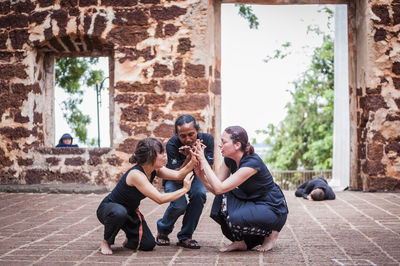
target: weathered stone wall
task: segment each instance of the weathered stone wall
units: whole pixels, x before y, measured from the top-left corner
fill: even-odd
[[[354,179],[352,183],[353,188],[368,191],[400,190],[400,55],[400,0],[390,1],[360,1],[357,11],[357,23],[365,28],[357,29],[357,88],[355,92],[357,105],[357,151],[358,155],[357,168],[358,175]]]
[[[191,1],[135,0],[7,0],[0,3],[0,183],[42,183],[51,181],[95,183],[112,186],[128,167],[127,160],[133,151],[138,140],[148,136],[153,136],[165,140],[173,135],[173,122],[181,113],[190,113],[198,119],[203,131],[215,133],[215,111],[212,106],[220,94],[218,66],[210,48],[210,37],[207,15],[213,8],[206,0]],[[108,149],[60,149],[54,148],[54,59],[61,56],[110,56],[110,110],[112,147]]]
[[[165,140],[173,134],[173,121],[181,113],[190,113],[198,119],[203,130],[212,133],[218,141],[220,130],[220,4],[231,2],[270,4],[349,4],[350,101],[351,113],[351,189],[359,189],[367,191],[382,190],[400,190],[400,0],[377,1],[359,0],[354,1],[336,0],[262,0],[258,1],[154,0],[5,0],[0,5],[0,183],[34,183],[54,181],[105,184],[110,188],[128,167],[127,161],[138,140],[148,136],[154,136]],[[111,149],[54,149],[54,59],[61,56],[101,56],[110,56],[110,99]]]

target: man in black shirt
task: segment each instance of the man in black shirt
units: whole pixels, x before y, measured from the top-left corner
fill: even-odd
[[[335,199],[335,194],[332,189],[324,178],[320,177],[313,179],[307,181],[300,186],[294,194],[298,197],[302,197],[309,200],[317,200],[315,201],[324,200],[331,200]]]
[[[188,193],[189,201],[188,204],[185,195],[170,203],[162,218],[157,221],[157,226],[158,234],[156,240],[157,245],[169,245],[170,243],[168,236],[172,231],[175,223],[179,216],[184,214],[181,231],[177,235],[179,241],[177,245],[197,250],[200,246],[197,241],[192,239],[193,232],[196,228],[206,200],[206,189],[199,178],[196,175],[193,180],[191,188]],[[206,147],[204,152],[208,162],[212,166],[214,159],[214,141],[213,136],[207,133],[200,133],[198,125],[193,117],[189,115],[182,115],[175,122],[175,134],[168,142],[166,146],[168,159],[167,168],[179,170],[190,161],[191,156],[189,150],[199,139]],[[180,189],[182,186],[182,182],[167,180],[163,180],[164,190],[166,193]]]

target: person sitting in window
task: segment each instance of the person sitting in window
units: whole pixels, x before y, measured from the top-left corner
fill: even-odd
[[[59,143],[55,146],[58,147],[78,147],[78,145],[76,144],[71,144],[73,143],[73,139],[71,135],[67,133],[63,134],[59,141]]]

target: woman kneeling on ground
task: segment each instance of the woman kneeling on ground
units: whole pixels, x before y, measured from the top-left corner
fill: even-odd
[[[103,200],[100,204],[97,210],[97,216],[99,220],[104,226],[104,239],[101,244],[101,253],[107,255],[113,254],[111,247],[120,229],[124,230],[126,237],[123,246],[130,249],[135,250],[151,251],[156,244],[153,236],[143,216],[139,210],[139,205],[141,200],[147,197],[160,204],[172,201],[187,193],[190,189],[193,175],[188,175],[197,163],[196,157],[194,155],[187,165],[178,171],[168,169],[165,167],[166,161],[166,156],[163,145],[160,141],[154,138],[148,138],[140,140],[133,155],[128,161],[136,164],[126,172],[119,181],[116,186]],[[161,178],[169,180],[184,180],[182,189],[169,193],[161,193],[151,184],[156,175]]]
[[[218,172],[218,177],[208,164],[203,151],[205,145],[197,144],[195,154],[199,161],[199,165],[195,167],[195,171],[208,189],[217,195],[214,200],[211,212],[211,218],[221,225],[222,233],[233,242],[219,251],[224,252],[238,250],[249,250],[259,245],[257,251],[267,251],[273,248],[278,236],[286,221],[288,211],[284,195],[279,187],[274,181],[268,169],[260,157],[254,153],[254,148],[248,141],[248,134],[241,126],[232,126],[225,129],[221,138],[220,148],[224,160]]]

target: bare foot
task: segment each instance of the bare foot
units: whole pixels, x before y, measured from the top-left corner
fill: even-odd
[[[105,255],[111,255],[112,253],[111,247],[110,246],[107,242],[106,240],[103,240],[100,249],[101,247],[101,253]]]
[[[122,247],[126,247],[124,246],[128,243],[128,239],[126,236],[125,239],[122,244]]]
[[[225,247],[220,249],[219,251],[222,252],[226,252],[238,250],[241,251],[247,250],[247,246],[245,242],[243,241],[234,241],[229,245]]]
[[[276,240],[278,239],[279,233],[278,231],[272,231],[270,235],[269,236],[264,238],[263,244],[259,247],[258,246],[257,250],[263,252],[271,250],[275,245]]]

